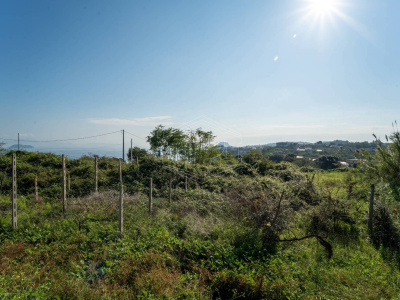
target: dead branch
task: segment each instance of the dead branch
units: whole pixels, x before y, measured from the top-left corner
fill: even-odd
[[[328,258],[331,259],[333,255],[333,249],[330,243],[323,239],[327,237],[325,237],[319,236],[321,235],[311,234],[313,235],[308,235],[300,238],[284,239],[279,239],[278,242],[290,242],[299,241],[311,238],[316,238],[321,245],[327,250],[328,254]]]
[[[276,221],[279,214],[280,209],[282,200],[285,193],[285,191],[283,191],[279,200],[278,205],[276,211],[276,213],[273,220],[272,220],[271,224],[272,228],[274,226]]]

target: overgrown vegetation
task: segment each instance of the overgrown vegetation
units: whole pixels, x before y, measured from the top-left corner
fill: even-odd
[[[118,230],[118,212],[119,188],[118,159],[104,157],[98,158],[99,193],[94,193],[94,157],[87,156],[66,162],[70,181],[66,215],[62,214],[61,157],[52,154],[17,152],[18,168],[18,229],[11,227],[11,152],[0,157],[0,211],[0,296],[7,299],[33,298],[76,299],[366,299],[397,299],[400,294],[398,203],[390,181],[395,177],[367,176],[362,169],[342,169],[327,171],[311,168],[301,168],[289,162],[275,163],[256,151],[244,156],[241,164],[235,160],[226,165],[208,160],[203,164],[179,160],[175,161],[164,157],[177,154],[167,149],[158,157],[147,154],[138,149],[132,155],[132,163],[123,164],[124,198],[124,235],[120,238]],[[373,236],[368,233],[367,222],[370,183],[376,183],[376,205]],[[153,177],[154,199],[152,214],[148,212],[148,187],[149,177]],[[38,177],[39,199],[34,198],[34,176]],[[383,163],[380,152],[370,162]],[[172,178],[172,202],[169,201],[169,186]],[[188,178],[188,191],[185,192],[185,179]]]

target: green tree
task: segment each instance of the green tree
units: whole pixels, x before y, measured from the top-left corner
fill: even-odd
[[[338,157],[332,156],[321,156],[316,162],[317,167],[324,170],[334,169],[339,167],[340,165]]]
[[[185,147],[185,140],[186,136],[183,132],[182,130],[178,129],[171,128],[167,136],[168,139],[167,142],[169,146],[170,154],[169,152],[170,157],[176,160],[180,159],[180,157],[182,153],[182,151]]]
[[[398,201],[400,201],[400,133],[397,128],[396,128],[390,136],[385,136],[387,143],[382,142],[374,133],[375,142],[377,146],[375,156],[364,150],[361,151],[364,163],[363,165],[367,170],[369,174],[376,178],[381,179],[388,183],[393,193],[394,198]]]
[[[140,159],[148,155],[147,151],[145,149],[137,147],[132,147],[134,148],[129,148],[127,155],[127,157],[128,161],[135,160],[136,160],[136,157]]]
[[[277,163],[279,163],[283,161],[285,157],[284,155],[280,154],[273,154],[269,156],[269,159],[274,162]]]
[[[204,131],[200,128],[189,131],[186,137],[186,144],[185,151],[187,160],[193,163],[205,164],[206,163],[211,163],[213,157],[218,156],[219,152],[216,147],[211,144],[215,138],[215,137],[211,131]]]
[[[296,159],[296,155],[292,153],[290,153],[286,155],[284,159],[284,161],[293,163]]]
[[[174,128],[166,128],[162,125],[158,125],[151,133],[147,138],[147,143],[148,141],[150,145],[150,149],[156,157],[170,157],[172,154],[172,147],[176,144],[172,143],[174,135]]]
[[[242,158],[244,162],[254,166],[257,163],[262,160],[263,156],[261,149],[250,149],[250,151],[242,156]]]
[[[211,163],[213,157],[217,156],[219,152],[216,147],[212,145],[212,143],[215,137],[211,131],[203,131],[201,128],[184,133],[182,130],[173,128],[166,128],[160,124],[151,132],[147,139],[150,145],[150,149],[155,156],[160,157],[164,157],[177,160],[185,160],[194,163],[204,164],[205,163]]]

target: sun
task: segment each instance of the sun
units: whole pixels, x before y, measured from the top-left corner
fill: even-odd
[[[323,35],[330,28],[338,29],[337,22],[342,22],[357,32],[367,40],[372,41],[372,37],[366,27],[353,18],[347,13],[355,10],[355,4],[348,0],[298,0],[302,7],[294,13],[302,16],[298,21],[298,25],[309,24],[309,33],[319,29],[320,34]],[[295,34],[293,38],[297,37]]]
[[[335,0],[313,0],[311,4],[312,8],[311,9],[315,11],[315,13],[319,14],[323,14],[331,11],[335,9]]]
[[[326,17],[332,17],[332,15],[337,14],[340,4],[339,0],[303,0],[308,4],[305,10],[307,11],[307,15],[315,18],[323,20]]]
[[[333,24],[335,23],[335,19],[338,17],[342,18],[347,17],[343,12],[342,9],[344,5],[344,0],[299,0],[305,4],[299,13],[304,14],[300,21],[311,20],[312,27],[319,25],[320,29],[323,30],[324,25],[327,21]]]

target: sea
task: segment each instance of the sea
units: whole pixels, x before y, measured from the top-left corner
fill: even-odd
[[[62,148],[32,148],[28,149],[23,149],[30,152],[52,153],[58,155],[65,154],[67,158],[73,159],[77,159],[83,156],[92,156],[97,155],[100,157],[104,157],[102,156],[109,157],[122,158],[122,150],[110,149],[89,149],[91,148],[80,149],[72,148],[74,149]],[[125,159],[128,150],[127,148],[125,151]]]

